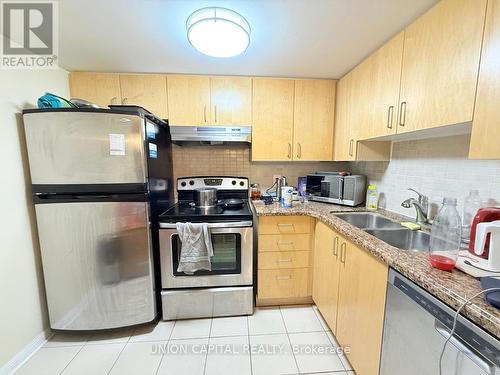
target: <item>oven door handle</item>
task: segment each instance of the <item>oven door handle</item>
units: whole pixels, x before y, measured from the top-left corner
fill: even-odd
[[[208,227],[209,229],[216,228],[226,228],[247,227],[252,227],[253,223],[249,220],[249,221],[226,222],[220,222],[208,223]],[[167,229],[176,229],[176,223],[166,223],[160,222],[160,228]]]

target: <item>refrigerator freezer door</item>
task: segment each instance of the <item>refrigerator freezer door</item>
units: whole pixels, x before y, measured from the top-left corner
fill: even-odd
[[[32,184],[38,185],[141,183],[146,183],[146,164],[144,146],[144,121],[140,116],[112,113],[86,112],[50,112],[29,113],[23,114]]]
[[[39,204],[35,206],[38,226],[45,283],[51,328],[66,330],[90,330],[120,327],[152,321],[156,315],[152,255],[147,202],[90,202],[86,203],[53,203]]]

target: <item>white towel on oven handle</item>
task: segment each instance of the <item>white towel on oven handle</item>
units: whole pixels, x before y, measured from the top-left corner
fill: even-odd
[[[195,223],[185,222],[187,223],[177,222],[176,227],[181,243],[181,249],[177,271],[191,274],[199,270],[206,270],[211,271],[211,257],[214,255],[210,232],[207,223]]]

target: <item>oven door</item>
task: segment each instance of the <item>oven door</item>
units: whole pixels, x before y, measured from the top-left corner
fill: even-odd
[[[227,222],[209,223],[209,229],[211,233],[214,255],[211,259],[212,271],[199,271],[189,275],[177,271],[181,247],[181,243],[174,223],[160,223],[160,255],[162,288],[187,288],[198,287],[231,286],[252,285],[253,237],[252,221],[243,221],[241,222]]]

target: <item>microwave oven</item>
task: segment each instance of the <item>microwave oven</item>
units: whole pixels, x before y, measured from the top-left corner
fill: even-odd
[[[309,195],[309,199],[313,201],[323,202],[351,206],[356,206],[365,202],[366,192],[366,176],[362,175],[346,175],[343,173],[329,172],[319,172],[315,174],[307,175],[306,180],[306,191]]]

